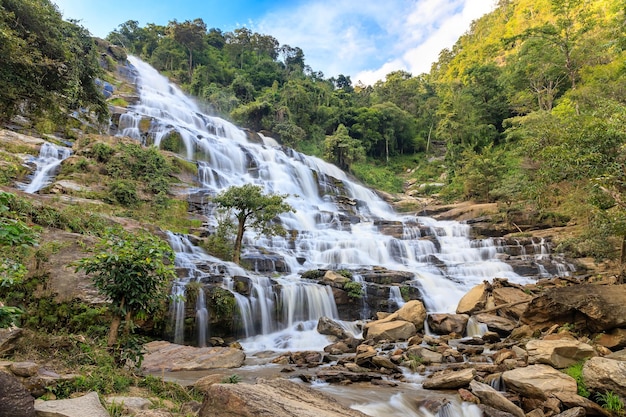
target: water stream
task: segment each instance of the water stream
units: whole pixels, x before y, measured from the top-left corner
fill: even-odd
[[[198,162],[198,187],[189,193],[202,196],[209,226],[215,225],[210,197],[229,187],[251,183],[260,185],[267,193],[288,194],[287,201],[297,211],[279,217],[288,232],[288,237],[259,238],[253,230],[245,234],[242,258],[254,261],[255,271],[251,272],[208,255],[183,236],[171,234],[170,241],[176,252],[176,266],[183,274],[173,289],[171,307],[172,324],[176,344],[186,342],[181,329],[185,310],[184,288],[191,282],[201,282],[212,274],[224,276],[222,286],[235,294],[242,331],[241,343],[247,353],[268,350],[321,350],[329,341],[314,330],[317,320],[323,316],[339,319],[331,289],[300,278],[301,272],[320,268],[353,270],[379,267],[414,273],[411,285],[418,288],[429,312],[453,312],[462,296],[476,284],[498,277],[525,284],[530,279],[514,272],[512,267],[498,258],[503,249],[493,239],[471,240],[469,225],[414,215],[399,215],[374,192],[351,179],[340,169],[319,159],[279,146],[272,140],[249,140],[245,132],[223,119],[202,113],[194,102],[147,64],[134,57],[128,59],[136,70],[140,101],[120,118],[119,133],[156,146],[175,133],[183,145],[182,157]],[[419,415],[408,411],[404,414],[401,397],[393,401],[362,406],[371,415]],[[210,335],[205,300],[198,298],[196,302],[197,344],[203,346]],[[247,296],[237,293],[233,279],[236,275],[248,277],[251,289]],[[389,295],[397,306],[404,302],[398,289]],[[543,243],[538,241],[536,250],[540,257],[548,256]],[[151,127],[147,133],[140,128],[146,119]],[[386,224],[396,227],[400,232],[385,231]],[[455,415],[469,415],[470,411],[460,409]]]
[[[31,176],[30,182],[21,186],[20,189],[27,193],[35,193],[51,183],[61,163],[71,155],[71,149],[66,147],[57,146],[48,142],[44,142],[40,149],[40,153],[38,157],[33,157],[31,161],[35,164],[36,169]]]

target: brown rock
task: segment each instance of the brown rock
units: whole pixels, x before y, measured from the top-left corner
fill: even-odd
[[[142,370],[146,372],[171,371],[180,371],[203,370],[227,368],[236,368],[242,366],[245,359],[245,355],[243,351],[235,348],[217,347],[212,347],[200,348],[189,346],[178,345],[163,341],[156,341],[145,344],[146,352],[142,366]]]
[[[507,388],[526,397],[537,398],[545,400],[548,393],[559,392],[565,392],[573,394],[577,393],[577,385],[575,380],[571,377],[547,365],[532,365],[527,367],[519,368],[503,372],[502,378]]]
[[[526,345],[526,349],[528,353],[528,362],[531,364],[547,364],[559,369],[562,369],[595,355],[593,347],[574,339],[566,338],[553,340],[530,340]]]
[[[470,368],[466,368],[458,371],[443,371],[432,374],[425,380],[423,382],[423,388],[428,389],[455,389],[467,387],[474,378],[475,374],[474,370]]]
[[[197,391],[202,393],[206,393],[210,387],[215,384],[222,383],[222,381],[226,376],[222,374],[211,374],[213,375],[208,375],[199,379],[194,383],[194,387]]]
[[[10,371],[17,376],[26,378],[31,377],[37,375],[39,369],[39,365],[33,362],[14,362],[9,367]]]
[[[604,393],[604,392],[611,391],[623,398],[626,398],[626,362],[611,359],[604,357],[594,357],[585,362],[583,369],[583,378],[588,389],[592,391]]]
[[[21,335],[23,331],[21,328],[14,327],[10,328],[0,328],[0,357],[14,350],[16,341]]]
[[[480,400],[473,394],[468,390],[463,388],[459,388],[457,392],[461,400],[465,402],[469,402],[475,404],[479,404]]]
[[[578,395],[566,392],[556,392],[551,394],[560,401],[564,408],[576,408],[581,407],[586,410],[586,415],[591,416],[600,416],[607,417],[612,414],[596,403],[588,399]]]
[[[457,307],[456,312],[458,314],[471,314],[477,311],[484,309],[487,300],[486,285],[485,283],[475,286],[461,298]]]
[[[19,381],[16,377],[7,373],[0,372],[0,416],[13,417],[35,417],[34,399]]]
[[[486,324],[488,329],[497,333],[503,336],[510,334],[513,329],[517,326],[516,322],[508,318],[488,313],[483,313],[472,316],[474,319],[481,323]]]
[[[502,394],[488,385],[487,385],[474,380],[470,382],[470,388],[473,394],[477,396],[481,401],[481,403],[511,414],[516,417],[525,417],[524,411],[502,395]]]
[[[513,319],[517,319],[522,316],[528,304],[522,302],[526,301],[530,302],[533,297],[518,288],[512,287],[501,287],[499,288],[494,288],[492,292],[496,306],[504,306],[498,310],[499,314]],[[507,305],[511,304],[510,308],[503,305]]]
[[[361,412],[344,407],[327,395],[301,384],[282,379],[266,380],[261,379],[255,384],[218,384],[211,386],[198,415],[200,417],[269,416],[276,417],[365,417]]]
[[[464,314],[447,314],[444,313],[440,314],[428,314],[427,321],[430,329],[434,334],[444,335],[452,333],[464,334],[469,318],[469,316]]]
[[[610,349],[617,349],[626,347],[626,329],[620,328],[614,328],[611,332],[602,334],[595,340],[597,344],[606,347]]]
[[[325,335],[334,336],[341,340],[346,339],[350,337],[344,328],[338,323],[330,318],[326,317],[321,317],[318,321],[317,330],[319,334]]]
[[[406,340],[415,335],[416,331],[415,325],[409,322],[400,320],[390,321],[381,321],[380,320],[366,324],[365,329],[365,334],[368,339],[379,340],[385,339],[393,341],[401,341]]]

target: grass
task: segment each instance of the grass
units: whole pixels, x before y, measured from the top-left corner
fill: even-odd
[[[576,381],[577,385],[577,393],[581,396],[587,398],[590,396],[590,392],[586,387],[583,377],[583,372],[584,360],[568,367],[564,371],[567,375],[571,376]]]
[[[597,393],[595,396],[598,402],[605,410],[609,411],[615,415],[622,416],[624,415],[624,403],[620,397],[612,391],[607,391],[603,393]]]

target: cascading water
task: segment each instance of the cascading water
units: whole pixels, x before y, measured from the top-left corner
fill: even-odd
[[[36,170],[32,175],[31,182],[20,187],[25,193],[35,193],[51,183],[53,177],[62,161],[68,158],[71,154],[71,149],[66,147],[62,147],[46,142],[44,142],[41,147],[39,156],[31,160],[36,165]]]
[[[158,144],[174,132],[184,146],[183,157],[197,159],[199,170],[197,192],[201,193],[205,201],[210,201],[209,197],[229,187],[252,183],[260,185],[268,193],[288,194],[287,202],[297,211],[280,216],[283,226],[290,232],[288,237],[257,237],[253,231],[245,234],[242,259],[271,259],[274,267],[264,270],[270,274],[285,271],[280,279],[271,279],[246,271],[235,272],[250,277],[252,289],[248,298],[236,297],[245,323],[245,335],[266,334],[318,319],[320,315],[337,316],[333,298],[328,289],[298,278],[300,273],[307,270],[325,268],[354,270],[379,267],[415,274],[411,284],[419,288],[428,311],[450,312],[455,310],[460,298],[474,285],[498,277],[521,283],[528,282],[528,278],[516,274],[512,267],[497,258],[501,250],[492,240],[474,241],[470,240],[470,226],[452,221],[437,221],[432,218],[398,214],[372,191],[348,178],[340,169],[317,158],[304,155],[290,149],[275,146],[275,142],[250,141],[242,130],[222,119],[202,114],[194,102],[147,64],[134,57],[128,57],[137,72],[137,83],[141,101],[120,119],[119,132],[143,142]],[[206,262],[203,255],[195,251],[192,258],[188,248],[179,253],[179,262]],[[384,224],[394,224],[402,230],[398,233],[382,233]],[[274,316],[272,303],[278,301],[283,310],[282,316]],[[151,127],[147,135],[139,128],[148,120]],[[305,304],[306,311],[297,311],[294,305]],[[213,208],[207,203],[205,214],[210,215]],[[181,282],[198,279],[182,278]]]

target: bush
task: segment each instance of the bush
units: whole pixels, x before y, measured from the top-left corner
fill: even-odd
[[[344,289],[347,293],[348,291],[348,297],[358,299],[362,298],[363,294],[363,289],[361,284],[357,282],[352,281],[348,282],[344,285]]]
[[[109,192],[113,200],[121,205],[125,207],[135,206],[139,201],[136,188],[135,183],[130,181],[124,180],[117,180],[112,182],[109,186]]]

